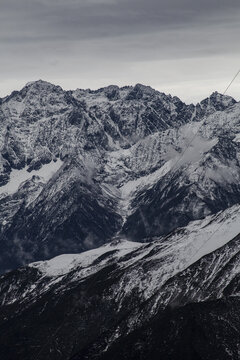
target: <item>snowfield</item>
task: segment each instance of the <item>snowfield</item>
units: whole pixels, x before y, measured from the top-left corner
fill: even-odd
[[[5,185],[0,187],[0,194],[4,193],[11,194],[15,193],[18,189],[21,184],[26,181],[30,179],[34,176],[39,176],[44,183],[47,183],[58,170],[59,170],[63,163],[63,161],[59,159],[55,160],[57,161],[52,161],[48,164],[43,165],[39,170],[37,170],[27,171],[28,167],[27,166],[24,168],[19,170],[14,168],[11,172],[9,182]]]

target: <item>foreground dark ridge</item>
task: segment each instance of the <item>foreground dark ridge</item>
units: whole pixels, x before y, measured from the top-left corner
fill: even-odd
[[[150,241],[153,237],[167,234],[178,227],[187,225],[191,220],[204,218],[239,202],[239,124],[240,104],[230,97],[215,93],[195,106],[184,104],[179,98],[166,95],[146,86],[138,84],[133,87],[123,87],[111,86],[94,91],[88,90],[64,91],[59,87],[43,81],[37,81],[27,85],[21,90],[1,100],[0,111],[1,126],[0,133],[0,241],[0,268],[2,272],[36,260],[44,260],[63,253],[76,253],[99,246],[119,236],[123,236],[132,241]],[[185,151],[187,145],[205,118],[206,125],[202,127],[189,149]]]
[[[6,360],[15,359],[21,360],[44,359],[54,360],[115,359],[134,359],[193,360],[199,359],[224,360],[238,358],[239,320],[239,269],[240,253],[238,229],[240,217],[240,207],[238,205],[200,221],[196,221],[166,237],[147,244],[131,243],[125,240],[119,240],[82,254],[63,255],[47,262],[39,262],[9,273],[0,277],[0,356]],[[206,239],[215,229],[219,229],[214,238],[205,243]]]

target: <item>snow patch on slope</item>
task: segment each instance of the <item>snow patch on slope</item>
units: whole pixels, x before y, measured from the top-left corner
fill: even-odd
[[[235,139],[234,137],[233,141],[239,143],[240,141],[240,133],[238,134],[236,134]]]
[[[188,266],[199,260],[199,259],[208,254],[225,245],[226,244],[240,233],[240,209],[238,204],[229,209],[214,216],[208,217],[204,220],[198,229],[193,230],[192,236],[194,236],[194,242],[195,250],[189,261]],[[209,221],[209,218],[214,218],[214,221]],[[205,220],[209,222],[205,227]],[[189,229],[191,232],[191,224],[190,223]],[[198,226],[196,222],[195,226]]]
[[[37,268],[39,270],[44,274],[49,277],[56,276],[60,276],[68,273],[72,270],[77,267],[84,268],[89,267],[98,257],[111,251],[116,250],[117,252],[116,256],[119,257],[123,256],[137,248],[142,246],[142,244],[128,241],[126,240],[120,240],[122,241],[113,242],[96,249],[90,250],[86,252],[78,254],[66,254],[58,256],[50,260],[42,262],[43,261],[36,262],[29,265],[28,266]]]
[[[181,153],[177,157],[177,161],[178,167],[182,166],[183,164],[194,163],[198,162],[202,157],[206,153],[210,151],[218,142],[218,138],[209,139],[205,138],[198,134],[204,123],[204,120],[198,123],[193,123],[185,125],[180,129],[179,139],[180,139],[182,149]]]
[[[214,251],[223,246],[230,241],[240,233],[240,208],[238,204],[228,209],[215,215],[208,216],[203,220],[198,220],[190,222],[189,225],[178,230],[168,237],[164,238],[164,246],[166,249],[167,253],[175,252],[176,260],[180,271],[197,261],[204,256]],[[162,257],[164,251],[158,255]]]
[[[44,182],[48,182],[51,178],[63,164],[63,161],[59,159],[58,158],[56,162],[52,161],[48,164],[43,165],[39,170],[34,170],[30,172],[27,171],[28,167],[27,166],[24,168],[19,170],[15,169],[13,169],[10,175],[10,179],[8,183],[0,188],[0,194],[3,193],[13,194],[17,191],[20,184],[32,178],[32,176],[36,175],[42,178]]]
[[[172,160],[169,160],[160,168],[154,172],[148,175],[139,178],[135,180],[132,180],[124,184],[120,189],[122,193],[122,198],[127,198],[132,193],[142,188],[147,187],[145,186],[150,187],[155,184],[158,180],[168,173],[171,169],[172,164]]]

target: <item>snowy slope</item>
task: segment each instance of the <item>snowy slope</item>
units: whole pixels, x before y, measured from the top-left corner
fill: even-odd
[[[39,170],[32,170],[31,172],[27,171],[27,167],[17,170],[19,169],[13,169],[11,173],[10,174],[10,178],[8,183],[0,188],[0,193],[14,194],[22,183],[32,178],[32,176],[37,176],[41,177],[43,182],[48,182],[51,178],[59,169],[63,163],[59,158],[56,162],[52,161],[48,164],[43,165]]]
[[[121,257],[135,250],[141,246],[141,244],[127,241],[117,241],[105,245],[96,249],[90,250],[86,252],[79,254],[67,254],[61,255],[52,259],[48,261],[42,262],[37,262],[28,265],[37,269],[44,275],[48,277],[56,276],[65,275],[77,268],[79,269],[86,268],[90,267],[94,262],[97,259],[103,255],[113,252],[116,252],[116,259]]]
[[[39,278],[39,282],[43,288],[43,293],[55,284],[56,279],[60,289],[68,276],[68,287],[71,282],[81,281],[107,267],[111,264],[117,264],[118,271],[123,271],[116,285],[110,291],[116,300],[118,298],[118,306],[121,306],[121,302],[124,297],[130,296],[132,292],[137,292],[140,299],[148,299],[158,291],[166,282],[177,274],[181,273],[190,267],[206,255],[215,252],[236,237],[240,232],[239,224],[240,222],[240,206],[235,206],[215,215],[206,217],[205,219],[191,222],[187,227],[179,229],[168,236],[155,239],[150,243],[144,244],[136,243],[121,239],[114,240],[113,242],[81,254],[67,254],[56,257],[48,261],[36,262],[28,266],[38,270]],[[27,296],[31,291],[31,282],[27,284],[27,288],[16,296],[12,288],[9,294],[12,303],[12,295],[16,301],[22,301],[21,298],[28,300]],[[6,303],[8,297],[4,295],[4,302]]]
[[[14,342],[16,332],[28,337],[28,343],[25,348],[21,339],[16,347],[9,347],[8,354],[17,354],[19,359],[26,357],[25,352],[31,348],[31,356],[37,353],[37,349],[43,346],[44,349],[39,358],[55,358],[56,354],[60,354],[60,359],[70,359],[76,352],[80,355],[76,359],[84,358],[88,352],[97,357],[110,351],[116,344],[140,329],[147,322],[151,327],[151,322],[159,316],[165,318],[174,316],[173,309],[182,309],[194,302],[201,313],[201,303],[208,308],[209,301],[221,301],[224,305],[216,318],[215,331],[220,331],[219,336],[225,339],[231,353],[235,351],[229,339],[221,327],[225,318],[224,311],[228,297],[238,299],[239,295],[239,262],[240,258],[239,245],[240,238],[239,234],[240,206],[233,207],[204,219],[191,222],[187,227],[179,229],[168,236],[154,239],[151,243],[143,244],[117,239],[111,243],[84,253],[62,255],[47,261],[36,262],[0,277],[0,294],[1,310],[0,323],[3,329],[9,328],[7,339],[4,330],[2,337],[5,343]],[[50,329],[49,343],[44,347],[42,340]],[[171,339],[172,331],[164,344],[175,346]],[[164,326],[165,331],[169,331],[165,321],[159,320],[158,326]],[[239,316],[234,305],[228,314]],[[182,322],[190,313],[186,312],[181,315]],[[174,317],[168,324],[178,324]],[[81,336],[83,331],[87,336],[87,343],[86,336]],[[203,342],[202,349],[207,345]],[[216,304],[212,309],[218,309]],[[74,345],[77,341],[77,351]],[[151,342],[147,346],[153,346]],[[58,314],[57,319],[54,314]]]

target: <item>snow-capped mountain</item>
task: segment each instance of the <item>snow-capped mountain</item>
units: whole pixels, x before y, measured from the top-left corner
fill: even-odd
[[[240,172],[240,105],[233,98],[216,93],[196,105],[186,105],[179,99],[139,84],[122,88],[111,86],[94,91],[88,90],[65,91],[59,87],[43,81],[37,81],[26,85],[21,91],[15,92],[0,101],[0,267],[2,274],[0,278],[0,358],[7,360],[58,360],[111,359],[216,360],[239,359],[240,314],[239,310]]]
[[[43,81],[37,81],[26,85],[21,91],[15,92],[1,100],[0,111],[1,126],[0,133],[0,267],[2,272],[34,261],[43,260],[65,253],[76,253],[100,246],[120,235],[131,241],[150,242],[152,238],[167,234],[181,226],[186,226],[191,220],[202,219],[239,202],[240,190],[239,180],[240,174],[239,160],[240,104],[230,97],[215,93],[195,106],[185,104],[175,97],[161,93],[149,87],[141,85],[120,88],[111,86],[94,91],[88,90],[64,91],[59,87]]]

